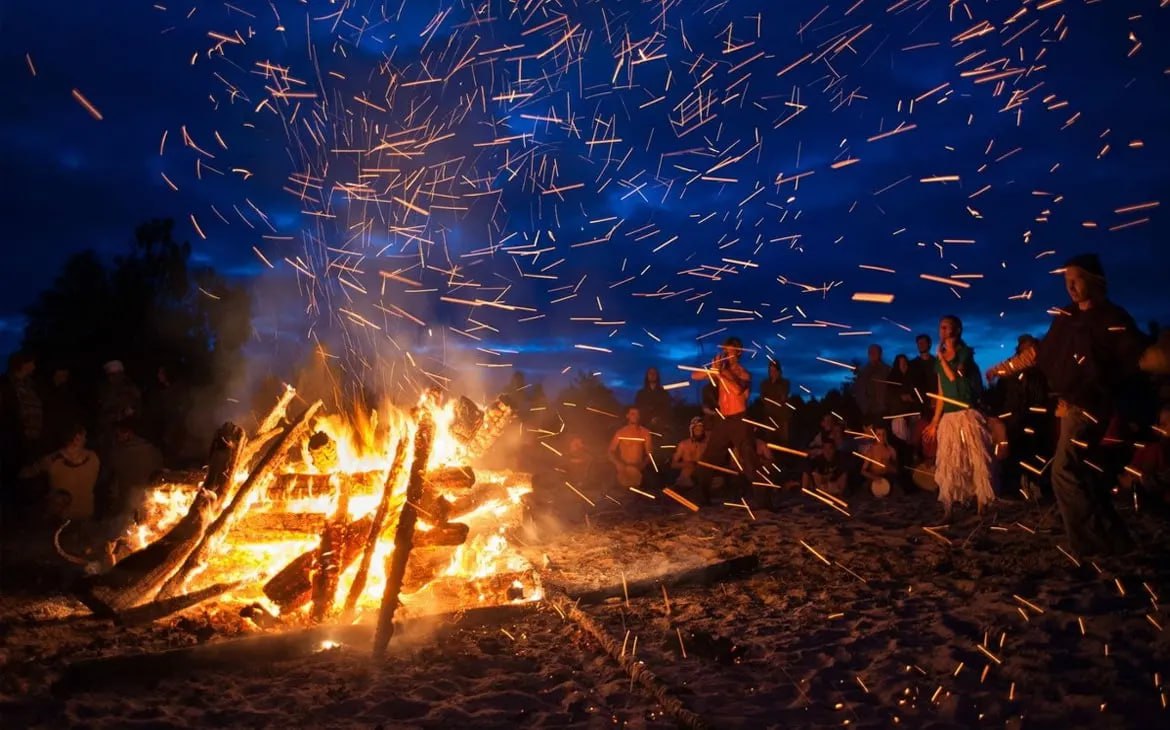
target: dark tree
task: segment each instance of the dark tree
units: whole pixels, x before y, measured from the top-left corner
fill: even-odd
[[[71,364],[81,382],[99,377],[102,363],[111,359],[122,360],[131,374],[145,381],[162,364],[194,386],[211,386],[237,367],[241,349],[250,334],[250,300],[242,287],[225,282],[211,267],[192,266],[190,245],[173,239],[173,220],[151,220],[137,227],[129,252],[106,264],[93,250],[79,253],[68,259],[53,285],[26,310],[27,320],[23,346],[41,358]]]
[[[566,437],[579,436],[595,448],[608,442],[614,431],[625,422],[625,411],[612,390],[593,374],[578,371],[571,383],[558,394],[554,406],[564,423],[564,433]]]

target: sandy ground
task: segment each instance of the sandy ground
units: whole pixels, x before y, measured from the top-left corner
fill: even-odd
[[[713,727],[1083,727],[1154,727],[1166,722],[1170,643],[1162,600],[1170,600],[1170,531],[1162,519],[1125,514],[1147,551],[1121,562],[1076,565],[1056,548],[1061,536],[1053,512],[1011,501],[983,520],[967,514],[930,535],[922,526],[936,524],[938,509],[926,495],[855,500],[849,518],[805,497],[791,496],[779,511],[754,515],[724,506],[692,514],[672,503],[628,502],[532,541],[524,548],[545,571],[546,583],[574,591],[622,583],[749,553],[759,554],[762,568],[745,578],[588,606],[585,610]],[[361,641],[283,661],[248,660],[229,670],[193,670],[170,677],[113,677],[90,689],[52,687],[65,665],[85,658],[126,654],[228,640],[238,625],[213,607],[151,626],[124,631],[88,618],[69,599],[10,597],[0,600],[0,727],[32,727],[671,727],[675,725],[592,640],[546,605],[486,622],[467,618],[397,635],[388,661],[374,665]]]

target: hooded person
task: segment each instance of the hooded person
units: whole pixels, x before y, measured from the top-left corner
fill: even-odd
[[[1070,303],[1058,309],[1046,334],[1039,342],[987,371],[988,378],[1011,376],[1033,365],[1045,376],[1059,421],[1059,435],[1050,468],[1052,486],[1071,548],[1081,556],[1124,553],[1133,548],[1132,538],[1113,507],[1108,486],[1099,482],[1099,476],[1086,459],[1086,451],[1099,443],[1119,398],[1144,370],[1156,370],[1158,361],[1166,356],[1167,347],[1161,342],[1152,348],[1128,311],[1109,300],[1104,268],[1096,254],[1083,254],[1069,259],[1062,270]]]

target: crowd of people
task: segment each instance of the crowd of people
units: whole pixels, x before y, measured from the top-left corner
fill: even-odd
[[[648,493],[665,486],[692,490],[698,503],[710,505],[717,482],[723,482],[720,498],[776,510],[780,493],[789,486],[840,498],[862,488],[878,497],[924,489],[937,493],[944,519],[950,519],[955,505],[971,505],[980,513],[999,497],[1039,498],[1050,493],[1058,505],[1071,547],[1081,555],[1128,551],[1132,541],[1112,505],[1111,494],[1117,486],[1131,489],[1149,505],[1170,505],[1170,403],[1147,372],[1166,373],[1167,343],[1139,330],[1130,314],[1110,300],[1100,259],[1090,254],[1069,259],[1063,273],[1070,303],[1057,311],[1044,337],[1020,336],[1014,356],[981,372],[957,316],[940,317],[936,345],[930,333],[916,336],[914,357],[899,354],[887,365],[881,345],[870,345],[866,362],[858,367],[850,396],[856,405],[856,423],[836,411],[826,409],[812,438],[803,442],[791,427],[796,410],[779,360],[768,359],[768,372],[752,402],[753,380],[744,363],[745,349],[738,337],[727,338],[714,361],[691,375],[704,384],[700,414],[690,418],[684,438],[674,439],[676,406],[652,367],[605,451],[610,470],[600,469],[579,438],[569,445],[569,483],[619,487]]]
[[[19,351],[9,358],[8,368],[0,382],[0,511],[6,530],[68,520],[78,525],[111,526],[131,518],[151,481],[165,465],[177,465],[184,459],[186,414],[189,406],[181,388],[173,382],[166,367],[157,367],[153,381],[144,391],[130,379],[121,360],[105,362],[101,381],[95,392],[87,393],[75,384],[68,366],[56,365],[43,378],[35,356]]]

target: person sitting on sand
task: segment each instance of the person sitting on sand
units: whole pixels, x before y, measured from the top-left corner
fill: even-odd
[[[706,444],[706,429],[702,417],[693,417],[689,425],[689,438],[682,440],[676,447],[672,459],[671,466],[679,472],[675,484],[682,487],[691,487],[695,485],[693,479],[696,466],[701,457]]]
[[[807,470],[802,477],[802,488],[807,489],[816,488],[835,496],[843,495],[846,489],[847,473],[844,462],[839,453],[835,442],[830,439],[822,439],[820,454],[811,456]]]
[[[1135,453],[1130,463],[1119,476],[1119,482],[1122,487],[1137,489],[1148,498],[1164,506],[1170,507],[1170,404],[1162,406],[1159,412],[1158,423],[1154,430],[1158,437],[1155,441],[1143,444]]]
[[[616,431],[611,440],[607,453],[616,470],[617,483],[623,488],[640,487],[643,480],[643,472],[650,462],[650,455],[652,447],[652,436],[649,430],[641,425],[639,408],[632,407],[627,410],[627,423]]]
[[[898,459],[896,451],[889,441],[889,432],[884,421],[878,420],[871,426],[870,431],[874,439],[862,448],[861,453],[863,457],[860,474],[874,496],[883,497],[888,495],[897,479],[898,469]]]
[[[95,518],[95,499],[94,490],[98,479],[100,463],[96,453],[86,448],[87,432],[81,425],[75,425],[65,430],[65,443],[58,449],[27,469],[23,475],[29,477],[43,474],[47,477],[49,488],[49,509],[58,512],[54,517],[74,521],[89,521]]]

